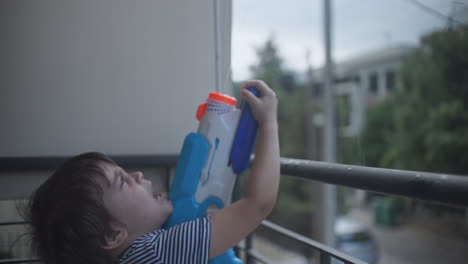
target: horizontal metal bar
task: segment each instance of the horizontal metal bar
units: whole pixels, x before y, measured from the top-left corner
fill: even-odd
[[[347,255],[333,248],[327,246],[311,239],[295,232],[273,223],[267,220],[263,220],[261,225],[271,229],[292,239],[296,240],[305,244],[321,252],[325,252],[329,255],[339,260],[350,263],[359,264],[367,264],[362,261]]]
[[[468,177],[464,176],[400,170],[368,167],[297,159],[281,158],[281,173],[310,180],[388,194],[465,207],[468,207]],[[2,157],[0,161],[0,171],[48,169],[56,169],[67,157]],[[123,167],[175,167],[178,157],[177,155],[136,155],[134,156],[110,156]]]
[[[269,259],[257,251],[253,249],[247,249],[246,247],[239,245],[237,245],[236,248],[245,252],[245,254],[263,263],[269,264],[273,264],[273,262]]]
[[[254,258],[254,259],[266,264],[272,264],[272,261],[268,259],[268,258],[261,254],[257,251],[253,249],[249,249],[251,250],[247,250],[246,253],[247,254],[252,257]]]
[[[307,160],[281,158],[281,173],[296,176],[304,179],[339,185],[387,194],[412,198],[464,207],[468,207],[468,176],[464,176],[400,170],[368,167],[313,161]]]
[[[19,258],[17,259],[0,259],[0,264],[9,264],[26,263],[37,263],[42,261],[38,258]]]
[[[281,173],[310,180],[388,194],[465,207],[468,207],[468,177],[455,175],[377,168],[297,159],[281,158]],[[24,158],[0,158],[0,171],[6,170],[56,169],[67,157],[26,157]],[[175,167],[178,157],[177,155],[138,155],[134,156],[110,156],[123,167]]]
[[[36,170],[44,170],[55,169],[69,157],[61,156],[56,156],[52,157],[0,157],[0,171]],[[178,159],[178,155],[113,155],[109,156],[121,166],[126,167],[168,167],[175,166]]]
[[[0,226],[5,226],[20,225],[25,225],[29,223],[30,222],[20,221],[7,221],[5,222],[0,222]]]

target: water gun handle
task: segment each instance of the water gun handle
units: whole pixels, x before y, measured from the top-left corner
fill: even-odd
[[[173,204],[173,212],[162,228],[167,229],[181,223],[199,218],[204,216],[206,212],[204,209],[207,206],[197,203],[194,197],[200,176],[201,171],[206,161],[209,149],[209,144],[203,135],[196,133],[191,133],[185,138],[181,154],[177,163],[174,179],[171,185],[169,197]]]
[[[248,103],[245,103],[240,117],[236,133],[234,139],[230,155],[231,162],[233,171],[237,174],[241,174],[249,166],[250,156],[252,152],[258,128],[257,122],[253,116],[251,109]],[[260,96],[259,90],[253,86],[245,88],[258,97]]]
[[[220,208],[224,206],[219,198],[211,196],[200,204],[195,199],[195,194],[198,183],[200,179],[200,174],[207,157],[209,148],[209,144],[203,135],[198,133],[191,133],[186,136],[179,160],[177,166],[174,179],[170,191],[170,198],[173,203],[174,211],[162,228],[166,229],[170,228],[178,224],[205,216],[208,206],[214,205]],[[231,249],[221,255],[209,261],[212,264],[243,264],[235,255],[234,251]]]

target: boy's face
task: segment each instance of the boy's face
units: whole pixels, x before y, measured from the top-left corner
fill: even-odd
[[[173,211],[172,203],[168,200],[166,195],[153,195],[152,190],[152,183],[144,178],[142,173],[138,171],[130,173],[125,172],[121,167],[110,164],[103,165],[107,179],[110,184],[104,188],[104,192],[103,196],[104,204],[109,211],[118,221],[126,226],[127,232],[131,235],[138,236],[159,229]]]

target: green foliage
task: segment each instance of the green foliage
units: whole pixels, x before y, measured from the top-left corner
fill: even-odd
[[[349,95],[337,95],[339,96],[335,96],[335,101],[336,117],[337,127],[345,127],[349,125],[351,121],[350,118],[350,114],[351,108]]]
[[[337,162],[342,163],[349,164],[362,165],[364,158],[362,151],[361,141],[359,137],[337,137],[337,147],[336,158]],[[349,125],[351,121],[351,107],[348,95],[340,95],[335,97],[336,121],[336,128],[343,128]],[[339,190],[338,195],[341,195]],[[337,134],[341,133],[337,131]]]
[[[307,181],[299,180],[294,178],[288,177],[282,177],[280,184],[279,197],[277,205],[278,212],[284,212],[292,214],[300,214],[307,213],[311,211],[311,205],[309,201],[309,194],[311,190],[311,186]]]
[[[349,203],[349,197],[354,193],[354,189],[346,187],[341,186],[337,186],[337,214],[340,215],[346,215],[349,213],[351,206]]]
[[[305,140],[305,95],[304,86],[300,84],[295,78],[294,73],[284,68],[283,61],[279,55],[278,50],[272,38],[269,38],[262,46],[257,49],[258,62],[250,67],[252,79],[256,79],[263,80],[274,90],[278,97],[278,120],[281,157],[305,158],[305,148],[304,144]],[[296,213],[300,211],[306,212],[310,211],[308,200],[310,190],[304,183],[294,179],[282,178],[280,188],[280,198],[278,204],[278,209],[282,211]],[[235,93],[237,94],[241,87],[241,84],[234,84]]]
[[[278,53],[278,50],[272,38],[269,38],[262,46],[257,49],[258,62],[254,65],[250,66],[251,75],[251,79],[256,79],[263,80],[274,90],[278,97],[278,117],[280,144],[281,156],[300,158],[305,158],[305,150],[304,146],[305,138],[305,126],[304,122],[305,116],[305,95],[304,86],[297,81],[293,72],[284,68],[282,61]],[[241,88],[241,84],[235,82],[234,87],[236,95]]]
[[[465,102],[468,98],[468,26],[435,32],[423,38],[421,46],[415,50],[413,54],[408,57],[401,68],[395,96],[374,107],[370,108],[368,114],[368,123],[363,139],[366,143],[365,147],[368,154],[370,164],[384,167],[464,174],[468,173],[468,113]]]
[[[390,97],[385,100],[368,108],[366,124],[362,138],[362,144],[365,149],[364,161],[366,166],[381,167],[384,163],[383,158],[389,147],[394,141],[395,126],[394,121],[394,109],[397,105],[393,97]]]

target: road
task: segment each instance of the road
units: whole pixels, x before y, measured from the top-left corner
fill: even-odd
[[[448,232],[444,234],[443,230],[447,228],[441,228],[437,230],[428,229],[426,223],[421,222],[421,219],[412,221],[404,225],[390,228],[377,226],[372,223],[371,214],[366,210],[356,209],[351,212],[352,216],[368,224],[371,228],[379,244],[381,254],[381,258],[378,264],[430,264],[453,263],[461,263],[468,260],[468,237],[460,234],[455,234]]]
[[[373,223],[372,215],[370,211],[365,209],[352,209],[350,216],[359,220],[369,226],[378,242],[381,256],[378,264],[425,264],[458,263],[468,263],[468,229],[462,234],[454,234],[454,232],[443,232],[448,228],[441,228],[437,230],[432,230],[427,228],[427,223],[423,223],[424,219],[414,220],[409,223],[393,228],[377,226]],[[274,263],[302,264],[311,263],[305,257],[293,252],[284,249],[274,244],[273,241],[268,241],[258,236],[254,238],[254,247],[257,251],[266,256]],[[432,226],[439,223],[433,221]],[[447,225],[447,223],[440,222],[441,225]],[[457,230],[463,230],[463,228],[458,227]]]

